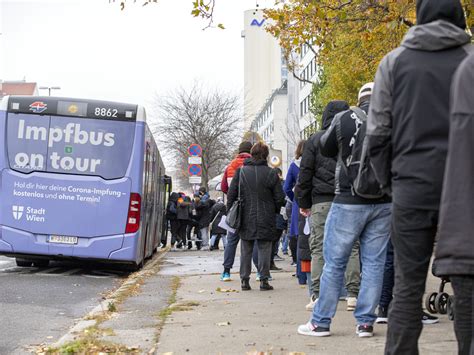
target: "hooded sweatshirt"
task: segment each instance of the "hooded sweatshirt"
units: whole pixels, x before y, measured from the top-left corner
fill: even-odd
[[[436,249],[436,258],[433,265],[433,270],[436,276],[467,275],[474,276],[474,211],[473,207],[474,201],[474,182],[473,178],[474,172],[474,93],[473,89],[474,77],[474,54],[471,54],[460,66],[453,81],[450,124],[449,150],[440,211],[440,222],[438,232],[439,237]]]
[[[393,192],[393,202],[401,207],[429,210],[439,210],[439,205],[448,145],[450,85],[454,74],[459,65],[473,49],[470,44],[470,37],[465,31],[466,25],[461,5],[458,0],[417,0],[417,17],[418,25],[411,28],[400,46],[385,57],[380,64],[376,76],[367,125],[368,152],[378,180],[385,189]]]
[[[312,135],[305,144],[301,162],[298,182],[295,189],[295,193],[298,204],[300,208],[309,209],[314,204],[333,201],[335,189],[335,179],[336,159],[324,157],[320,151],[319,145],[321,137],[330,126],[333,119],[338,113],[349,109],[348,103],[344,101],[331,101],[326,107],[322,116],[322,130]]]

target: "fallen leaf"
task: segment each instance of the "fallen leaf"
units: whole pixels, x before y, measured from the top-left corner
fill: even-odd
[[[204,290],[199,290],[198,293],[203,293],[207,291]]]
[[[227,326],[231,324],[228,320],[227,322],[221,322],[217,323],[217,326]]]
[[[234,292],[238,292],[239,291],[230,288],[228,289],[218,287],[216,290],[217,292],[226,293]]]

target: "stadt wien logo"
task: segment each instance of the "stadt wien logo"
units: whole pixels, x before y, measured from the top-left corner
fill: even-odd
[[[16,220],[20,220],[22,218],[24,210],[24,206],[14,205],[12,207],[12,211],[14,219]]]

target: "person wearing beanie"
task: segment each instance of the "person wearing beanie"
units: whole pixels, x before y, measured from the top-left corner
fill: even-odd
[[[237,170],[241,168],[246,160],[251,158],[250,152],[252,148],[253,144],[247,141],[244,141],[239,144],[237,155],[226,168],[221,183],[221,190],[226,194],[228,193],[231,182]],[[224,260],[223,264],[224,270],[220,277],[221,281],[231,281],[230,275],[230,271],[233,265],[235,258],[238,242],[239,244],[240,239],[237,233],[228,232],[227,237],[227,245],[224,251]]]
[[[358,96],[358,107],[352,107],[337,114],[333,119],[330,125],[320,139],[320,151],[323,156],[337,159],[335,170],[335,196],[325,223],[323,247],[324,265],[320,280],[319,298],[314,306],[312,316],[308,323],[299,326],[297,332],[302,335],[321,337],[330,335],[330,326],[337,309],[340,293],[344,280],[344,275],[349,259],[358,258],[360,252],[362,275],[357,294],[348,294],[348,306],[353,306],[356,323],[356,333],[360,338],[373,336],[373,325],[377,317],[375,311],[381,295],[387,246],[389,240],[391,216],[391,200],[389,196],[381,194],[370,198],[358,195],[353,186],[354,180],[349,173],[349,162],[354,152],[362,150],[366,129],[367,114],[370,105],[373,83],[367,83],[361,87]],[[360,242],[360,248],[354,248]]]
[[[409,30],[399,47],[390,53],[381,61],[376,75],[367,126],[368,152],[377,179],[383,189],[393,197],[393,213],[391,239],[394,248],[395,282],[392,301],[388,315],[388,327],[385,354],[418,354],[418,340],[422,330],[422,299],[425,292],[426,280],[438,227],[439,208],[448,147],[450,100],[450,88],[454,73],[460,64],[473,49],[470,35],[465,31],[466,25],[463,9],[460,0],[416,0],[417,24]]]

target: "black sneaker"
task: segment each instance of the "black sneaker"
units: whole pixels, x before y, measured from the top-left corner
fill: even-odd
[[[242,291],[247,291],[251,290],[251,287],[249,283],[249,279],[242,279],[241,282],[241,287]]]
[[[373,335],[373,326],[367,325],[358,325],[356,329],[356,334],[360,337],[372,337]]]
[[[439,322],[439,321],[438,317],[433,316],[425,312],[423,312],[422,323],[427,325],[430,324],[435,324]]]
[[[283,269],[278,267],[274,264],[276,263],[271,263],[270,268],[271,271],[279,271]]]
[[[260,291],[267,291],[275,289],[271,286],[268,282],[268,280],[261,280],[260,283]]]
[[[388,312],[387,308],[381,307],[379,305],[378,309],[378,313],[377,318],[375,322],[378,324],[387,324],[388,322]]]

